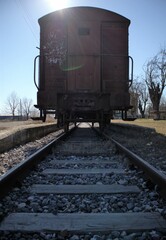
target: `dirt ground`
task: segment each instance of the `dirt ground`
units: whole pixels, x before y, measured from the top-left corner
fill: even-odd
[[[0,121],[0,138],[2,138],[6,136],[11,134],[12,133],[21,129],[29,127],[36,125],[40,126],[53,123],[55,124],[57,122],[53,121],[51,122],[49,121],[44,123],[41,121],[37,121],[30,120],[26,121]]]
[[[0,121],[0,131],[7,130],[13,128],[22,126],[26,125],[35,124],[42,124],[41,120],[39,123],[39,121],[35,122],[33,120],[29,120],[27,121]]]
[[[156,120],[158,121],[151,119],[137,119],[134,121],[130,121],[116,120],[112,120],[112,123],[117,123],[130,124],[144,127],[151,128],[155,129],[156,132],[166,136],[166,120]]]
[[[166,120],[162,120],[156,121],[152,119],[138,119],[134,121],[125,121],[118,119],[120,120],[113,120],[110,122],[114,123],[131,124],[146,127],[150,128],[154,128],[158,134],[159,133],[162,134],[166,136]],[[16,128],[21,128],[28,125],[32,125],[36,124],[41,125],[48,123],[55,123],[55,120],[50,121],[50,120],[45,123],[41,122],[43,121],[37,121],[30,120],[26,121],[0,121],[0,134],[5,131],[11,131]]]

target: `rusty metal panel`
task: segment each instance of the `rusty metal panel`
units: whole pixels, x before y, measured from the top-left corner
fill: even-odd
[[[93,92],[99,91],[100,85],[100,25],[97,21],[90,22],[92,21],[79,21],[77,22],[75,21],[70,23],[68,27],[68,64],[69,68],[68,75],[68,90],[73,92],[77,91],[82,92],[82,91]]]
[[[128,27],[124,21],[124,23],[120,22],[105,22],[107,23],[102,23],[102,34],[101,32],[102,40],[102,87],[104,92],[123,92],[128,90]]]
[[[102,53],[105,54],[119,55],[123,55],[127,56],[128,54],[128,27],[126,23],[124,22],[108,22],[104,23],[103,21],[102,26]]]
[[[71,70],[68,71],[68,91],[75,92],[83,92],[81,91],[94,92],[99,91],[100,84],[100,57],[90,56],[70,56],[68,60],[69,60]]]
[[[65,81],[66,75],[64,70],[63,72],[63,69],[66,63],[67,45],[67,38],[66,25],[62,22],[60,21],[56,22],[52,20],[53,21],[48,21],[43,27],[41,31],[41,47],[40,45],[41,56],[44,60],[40,66],[42,70],[42,75],[40,77],[40,82],[44,81],[45,85],[45,90],[48,90],[54,88],[56,92],[60,91],[66,87],[61,85],[65,83],[64,79]],[[62,83],[61,83],[60,89],[58,89],[58,85],[59,79],[63,79]],[[44,68],[45,71],[43,71]]]

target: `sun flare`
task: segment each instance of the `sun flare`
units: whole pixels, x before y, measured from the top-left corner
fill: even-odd
[[[53,10],[57,10],[65,8],[68,6],[69,0],[47,0],[48,3],[52,11]]]

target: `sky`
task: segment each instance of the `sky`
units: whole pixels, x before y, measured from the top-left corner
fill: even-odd
[[[165,25],[166,21],[166,0],[0,0],[0,114],[5,113],[5,103],[12,92],[15,92],[20,99],[27,98],[32,99],[34,104],[36,104],[36,98],[37,90],[33,81],[33,66],[34,58],[40,53],[36,47],[39,47],[39,37],[40,31],[38,21],[39,18],[49,13],[65,7],[82,6],[89,6],[103,8],[117,13],[131,20],[129,31],[129,54],[134,60],[134,76],[144,76],[143,66],[148,60],[158,53],[160,49],[166,47],[166,29]]]

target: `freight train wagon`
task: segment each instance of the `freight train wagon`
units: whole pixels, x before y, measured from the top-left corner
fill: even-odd
[[[47,113],[54,113],[59,125],[63,126],[67,129],[70,122],[99,122],[101,127],[110,122],[111,117],[114,110],[120,110],[125,113],[130,107],[130,102],[129,87],[132,81],[132,59],[128,54],[128,31],[130,20],[116,13],[103,9],[91,7],[74,7],[56,11],[45,16],[39,19],[40,31],[40,55],[35,58],[35,84],[38,90],[37,95],[37,105],[35,105],[40,111],[40,117],[44,122]],[[39,81],[36,80],[37,70],[37,62],[39,62]]]

